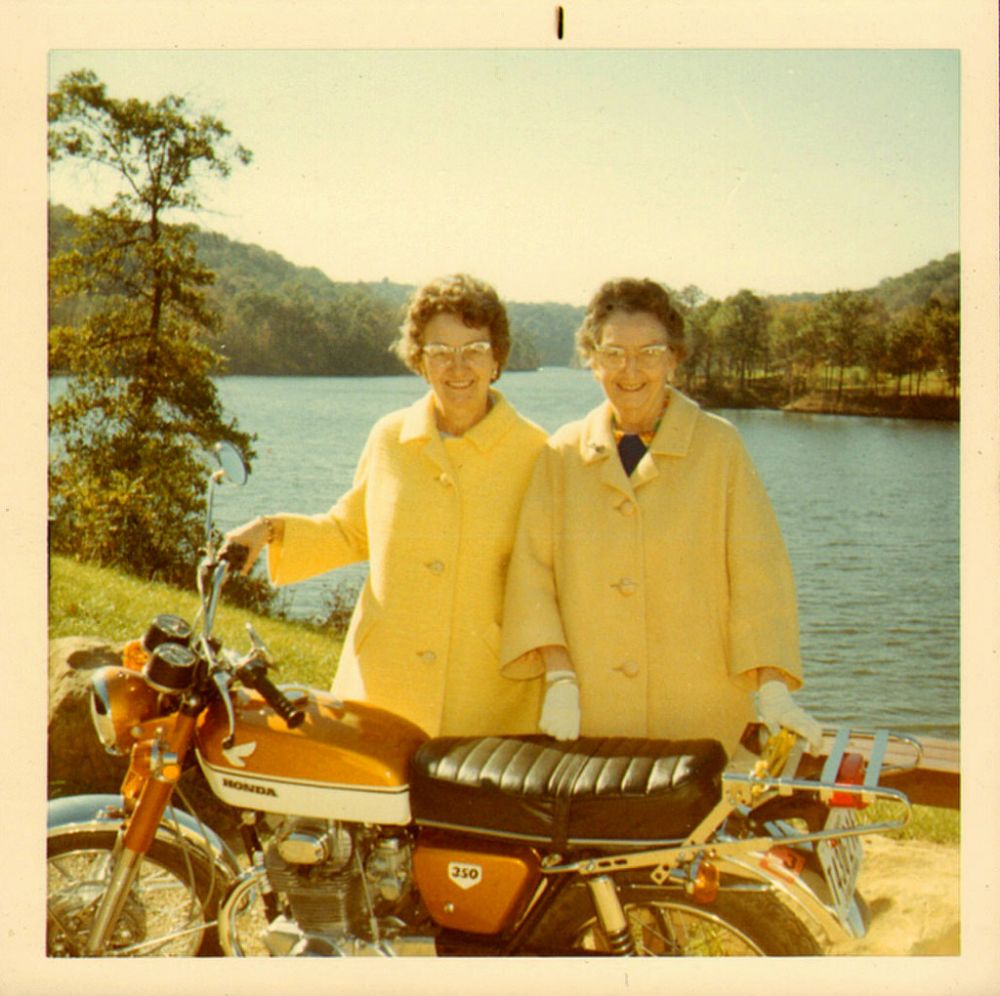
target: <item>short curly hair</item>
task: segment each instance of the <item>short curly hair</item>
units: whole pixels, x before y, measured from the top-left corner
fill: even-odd
[[[673,304],[667,291],[659,284],[649,279],[622,278],[605,282],[594,295],[589,303],[585,317],[575,336],[577,353],[586,366],[591,364],[594,352],[600,342],[604,323],[615,313],[632,314],[642,312],[650,314],[660,322],[666,331],[667,342],[680,362],[687,354],[684,332],[684,319]]]
[[[418,289],[410,298],[406,316],[392,350],[412,372],[420,374],[424,334],[428,323],[438,314],[451,314],[459,317],[468,328],[487,329],[497,367],[496,380],[506,364],[510,353],[511,345],[508,319],[505,308],[491,284],[462,273],[434,279]]]

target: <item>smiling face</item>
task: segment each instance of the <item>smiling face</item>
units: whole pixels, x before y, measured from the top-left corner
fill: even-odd
[[[461,347],[480,342],[490,343],[489,329],[465,326],[460,317],[450,313],[441,313],[433,317],[426,325],[423,336],[424,352],[421,361],[421,369],[433,392],[440,428],[455,435],[461,435],[483,418],[488,410],[489,389],[496,365],[492,350],[487,351],[482,355],[450,352],[440,356],[427,355],[426,347],[437,345]]]
[[[592,359],[593,371],[614,411],[619,427],[626,432],[651,431],[660,415],[666,396],[666,385],[673,376],[679,359],[670,347],[655,356],[641,351],[646,347],[667,345],[667,332],[662,323],[649,312],[614,312],[603,323],[597,350]],[[602,357],[602,350],[606,347],[624,351],[624,355],[617,358]]]

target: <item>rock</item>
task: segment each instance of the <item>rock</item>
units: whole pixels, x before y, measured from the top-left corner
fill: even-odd
[[[64,795],[97,792],[117,792],[127,767],[127,758],[108,755],[98,740],[90,714],[90,686],[92,675],[99,667],[121,664],[121,649],[96,638],[68,637],[50,642],[49,652],[48,753],[48,782],[50,795]]]
[[[98,638],[88,637],[66,637],[49,642],[48,752],[48,797],[96,793],[118,793],[128,766],[129,757],[108,755],[98,739],[90,714],[90,690],[93,673],[100,667],[122,664],[122,645],[112,645]],[[239,816],[236,810],[220,802],[212,793],[195,763],[181,778],[180,789],[197,814],[232,844],[238,841]],[[175,797],[175,803],[188,809],[179,798]]]

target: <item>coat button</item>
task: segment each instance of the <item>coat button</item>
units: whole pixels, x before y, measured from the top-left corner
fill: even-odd
[[[444,570],[444,564],[439,560],[435,560],[425,564],[428,570],[435,574],[441,574]]]
[[[447,474],[443,473],[438,476],[437,480],[440,484],[447,487],[452,484],[451,477]]]
[[[617,582],[612,584],[612,587],[617,588],[621,595],[627,597],[633,595],[636,591],[638,586],[636,582],[630,578],[624,577]]]
[[[436,653],[432,650],[426,650],[418,653],[418,655],[423,662],[430,664],[436,662]]]
[[[635,514],[635,506],[633,502],[629,501],[625,501],[619,506],[619,510],[622,515],[629,517]]]
[[[629,678],[634,678],[639,674],[640,666],[635,660],[629,660],[618,666],[615,669],[619,671],[625,676]]]

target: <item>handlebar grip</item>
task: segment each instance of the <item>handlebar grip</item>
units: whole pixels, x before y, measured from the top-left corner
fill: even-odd
[[[294,729],[301,725],[306,717],[305,712],[296,708],[280,689],[275,686],[266,675],[263,664],[252,663],[244,666],[241,670],[240,676],[244,683],[260,693],[266,702],[285,722],[289,729]]]

